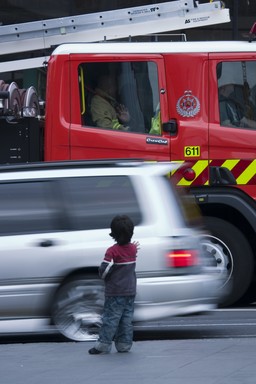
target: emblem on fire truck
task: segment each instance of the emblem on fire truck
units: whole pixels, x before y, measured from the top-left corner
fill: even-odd
[[[200,103],[197,97],[192,94],[192,91],[188,90],[186,90],[183,95],[179,98],[176,105],[176,109],[179,115],[180,115],[184,117],[193,117],[195,116],[199,113],[200,109]]]

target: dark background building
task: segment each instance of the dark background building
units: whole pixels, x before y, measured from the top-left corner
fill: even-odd
[[[60,0],[56,1],[48,0],[1,0],[0,7],[0,22],[4,25],[54,18],[99,12],[116,9],[139,6],[149,4],[154,4],[158,2],[157,0],[98,0],[94,1],[88,0]],[[256,20],[256,0],[225,0],[226,7],[230,9],[231,23],[197,29],[186,30],[188,40],[221,40],[244,39],[244,34],[248,33],[252,25]],[[206,3],[210,0],[200,0],[199,3]],[[167,2],[163,0],[159,2]]]
[[[118,9],[157,4],[159,0],[97,0],[93,1],[89,0],[60,0],[56,1],[50,0],[0,0],[0,25],[6,26],[7,25],[65,17],[114,10]],[[188,41],[219,40],[244,40],[254,22],[256,22],[256,0],[225,0],[226,8],[230,9],[231,22],[222,24],[199,28],[187,29],[183,31],[175,31],[176,34],[185,33]],[[52,49],[27,52],[14,52],[7,54],[1,54],[2,70],[0,74],[0,79],[6,83],[15,82],[21,88],[27,88],[32,85],[36,88],[40,99],[45,101],[46,77],[47,71],[43,68],[35,68],[24,70],[20,69],[10,70],[7,63],[19,60],[44,56],[50,56]],[[200,4],[209,2],[209,0],[199,0]],[[163,0],[158,3],[168,2],[167,0]],[[161,37],[164,39],[171,39],[168,37]]]

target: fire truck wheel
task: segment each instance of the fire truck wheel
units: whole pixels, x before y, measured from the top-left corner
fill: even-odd
[[[77,341],[81,341],[96,340],[101,322],[101,314],[104,302],[104,287],[102,282],[97,275],[78,275],[71,278],[64,282],[58,290],[55,297],[52,309],[52,318],[53,322],[61,334],[66,338]]]
[[[254,262],[252,250],[247,240],[241,231],[236,227],[227,221],[213,217],[205,217],[204,219],[206,227],[211,234],[204,237],[203,242],[204,248],[208,254],[214,257],[214,264],[224,279],[224,284],[223,288],[227,288],[227,294],[220,304],[222,307],[229,306],[237,302],[244,295],[252,281],[254,266]]]

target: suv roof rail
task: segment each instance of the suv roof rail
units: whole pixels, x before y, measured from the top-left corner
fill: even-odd
[[[0,165],[0,173],[20,171],[20,172],[28,170],[51,169],[76,168],[84,167],[88,168],[101,167],[117,167],[129,165],[137,166],[143,164],[148,164],[140,159],[106,159],[108,160],[100,159],[94,160],[75,160],[47,162],[26,163],[8,164],[4,164]]]

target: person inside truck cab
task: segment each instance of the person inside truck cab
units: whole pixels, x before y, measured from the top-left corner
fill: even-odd
[[[252,82],[252,77],[250,74],[249,68],[241,62],[224,62],[218,64],[217,68],[218,86],[219,101],[220,123],[223,126],[238,127],[251,128],[256,129],[256,108],[251,99],[251,89],[248,81],[248,77],[250,78],[250,82]]]
[[[220,119],[220,124],[223,126],[245,127],[252,128],[256,129],[256,121],[251,119],[246,116],[246,106],[243,101],[238,99],[238,98],[235,94],[235,84],[229,83],[219,86],[219,97]]]
[[[103,75],[99,77],[98,83],[91,101],[91,115],[93,123],[98,127],[111,129],[118,130],[123,130],[127,131],[129,128],[130,115],[126,107],[118,102],[116,99],[117,95],[117,82],[115,76],[109,75]]]
[[[221,125],[226,126],[240,126],[240,122],[244,116],[243,106],[241,102],[237,99],[234,93],[234,84],[230,83],[225,83],[227,84],[222,84],[219,88],[219,99],[220,117],[220,121]]]

